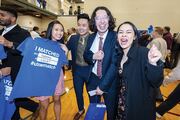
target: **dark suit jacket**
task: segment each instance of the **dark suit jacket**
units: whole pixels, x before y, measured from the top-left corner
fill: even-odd
[[[115,74],[115,70],[114,68],[116,67],[115,64],[112,63],[117,61],[112,58],[116,58],[114,57],[113,56],[113,52],[115,49],[115,44],[117,40],[116,39],[116,33],[113,31],[108,31],[107,38],[106,36],[105,42],[103,46],[104,58],[103,57],[102,70],[102,77],[100,81],[99,87],[102,91],[107,92],[112,88],[115,90],[117,88],[113,85],[115,85],[115,80],[114,78]],[[96,36],[96,33],[94,33],[90,35],[88,40],[86,49],[84,53],[84,58],[87,63],[91,65],[91,69],[93,68],[95,61],[91,58],[93,58],[93,54],[94,54],[90,49]]]
[[[76,69],[76,65],[77,67],[76,60],[77,52],[78,42],[80,39],[80,35],[78,34],[76,35],[72,35],[66,45],[69,50],[71,50],[72,60],[72,70],[74,75],[74,73]]]
[[[15,80],[15,79],[20,67],[22,59],[22,57],[18,51],[17,52],[16,47],[22,42],[23,42],[24,39],[30,36],[29,32],[28,31],[23,29],[18,25],[16,26],[11,30],[7,33],[3,35],[3,37],[12,42],[13,42],[13,45],[15,49],[13,49],[5,47],[5,51],[7,52],[7,58],[2,61],[2,66],[5,67],[11,67],[11,76],[13,84]],[[2,34],[3,30],[4,29],[0,30],[0,35]]]

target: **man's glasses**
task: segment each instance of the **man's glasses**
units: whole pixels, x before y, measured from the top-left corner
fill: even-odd
[[[102,17],[95,17],[96,22],[97,21],[104,20],[109,20],[109,16],[104,16]]]

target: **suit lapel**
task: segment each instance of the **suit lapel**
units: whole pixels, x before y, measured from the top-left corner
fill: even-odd
[[[109,52],[108,47],[111,46],[111,38],[112,36],[111,31],[109,31],[106,38],[104,43],[103,48],[104,53],[106,53],[108,50]]]
[[[17,25],[15,27],[5,34],[3,35],[6,36],[10,36],[12,34],[16,34],[16,31],[17,33],[20,29],[20,27],[21,26]]]
[[[76,36],[74,42],[75,40],[75,45],[74,48],[75,46],[75,51],[77,51],[78,44],[79,38],[80,40],[80,35],[78,35]]]
[[[76,60],[77,52],[78,43],[80,36],[81,35],[76,35],[74,38],[74,49],[73,49],[75,54],[74,55],[75,60]],[[70,52],[73,53],[73,51]]]
[[[96,33],[94,33],[90,35],[87,42],[87,46],[90,46],[88,48],[90,49],[95,39],[96,35]]]

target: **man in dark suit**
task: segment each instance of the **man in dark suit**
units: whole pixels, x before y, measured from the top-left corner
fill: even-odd
[[[89,35],[89,17],[88,15],[84,13],[85,14],[79,14],[77,17],[77,28],[78,34],[76,35],[72,35],[70,38],[70,39],[67,44],[68,49],[71,50],[72,58],[72,66],[73,82],[76,95],[77,105],[78,105],[79,113],[78,111],[74,117],[74,120],[79,120],[82,115],[83,115],[85,111],[84,106],[83,92],[84,84],[86,84],[86,83],[88,79],[88,74],[90,70],[90,66],[85,62],[83,56],[85,48],[87,44],[87,42]]]
[[[116,95],[116,80],[112,77],[116,74],[111,70],[112,64],[113,52],[115,47],[116,39],[116,34],[113,30],[115,27],[115,22],[113,17],[110,11],[105,7],[101,6],[102,7],[97,7],[92,14],[91,19],[91,25],[90,27],[94,33],[90,35],[88,41],[86,49],[84,53],[84,57],[88,64],[92,66],[91,68],[92,68],[88,82],[88,83],[87,87],[89,92],[90,91],[95,90],[97,94],[93,96],[89,96],[91,104],[92,103],[99,103],[101,98],[101,95],[103,95],[107,109],[107,116],[108,120],[114,120],[115,107]]]
[[[29,32],[23,29],[18,25],[16,23],[17,17],[17,13],[14,9],[7,7],[0,7],[0,25],[1,25],[5,27],[1,30],[0,31],[0,44],[2,44],[7,54],[7,58],[2,60],[2,63],[0,71],[1,71],[3,76],[9,75],[10,73],[11,77],[12,83],[14,83],[21,64],[22,58],[22,57],[18,51],[16,49],[17,47],[25,38],[30,36]],[[20,119],[19,108],[20,106],[24,108],[33,112],[35,112],[38,107],[38,103],[35,102],[27,98],[20,98],[15,100],[16,108],[16,110],[14,114],[12,119],[14,120],[18,120]]]

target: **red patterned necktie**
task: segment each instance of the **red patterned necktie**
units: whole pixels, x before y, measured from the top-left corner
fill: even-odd
[[[100,79],[102,76],[102,60],[98,60],[97,63],[97,75]],[[99,37],[99,49],[97,50],[103,50],[103,40],[102,42],[103,38],[101,37]]]

